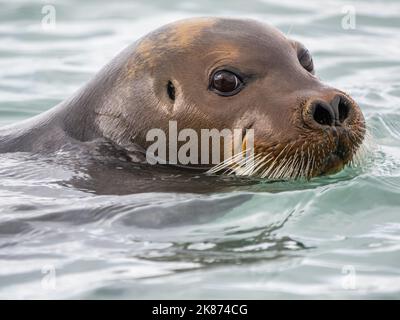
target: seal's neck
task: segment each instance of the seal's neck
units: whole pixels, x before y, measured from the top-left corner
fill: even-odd
[[[118,86],[118,81],[121,71],[122,66],[117,59],[114,59],[100,71],[85,85],[72,96],[61,103],[58,114],[64,131],[70,136],[79,141],[89,141],[103,136],[102,130],[99,128],[97,118],[103,113],[105,109],[113,110],[117,109],[117,102],[118,96],[115,91]]]

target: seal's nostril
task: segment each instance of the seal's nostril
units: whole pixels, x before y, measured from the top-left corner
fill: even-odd
[[[321,125],[325,125],[330,126],[332,125],[334,120],[334,116],[330,106],[326,103],[322,102],[318,102],[313,105],[313,110],[312,115],[314,120]]]
[[[307,109],[311,111],[312,120],[320,125],[327,126],[342,126],[343,122],[348,118],[351,110],[352,102],[346,96],[340,95],[336,95],[329,103],[324,100],[315,100],[311,102],[309,109]]]
[[[352,103],[345,97],[340,95],[337,95],[331,102],[331,106],[333,107],[336,117],[334,118],[340,122],[338,123],[342,123],[348,118],[350,110],[350,107]]]
[[[349,108],[350,104],[348,100],[341,97],[338,107],[339,119],[340,122],[344,122],[348,116],[349,114]]]

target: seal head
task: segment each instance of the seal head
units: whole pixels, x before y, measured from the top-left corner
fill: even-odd
[[[114,97],[111,104],[101,107],[96,118],[97,127],[103,135],[123,145],[133,140],[142,146],[148,146],[144,135],[151,128],[160,128],[168,133],[168,121],[176,120],[180,129],[191,128],[199,132],[203,128],[231,128],[255,129],[255,164],[251,174],[272,178],[287,178],[310,177],[337,172],[350,162],[363,140],[365,132],[364,119],[359,107],[349,95],[320,81],[315,75],[314,65],[310,52],[299,42],[289,39],[277,29],[253,20],[213,18],[201,18],[180,21],[163,27],[151,33],[139,41],[127,58],[114,87],[120,89],[112,95],[119,96],[117,105]],[[216,168],[223,169],[229,168],[223,165]]]
[[[277,29],[254,20],[219,18],[194,18],[169,24],[148,34],[123,51],[77,94],[63,103],[39,122],[39,126],[57,128],[57,141],[53,141],[53,147],[59,147],[67,138],[84,143],[103,137],[120,147],[129,149],[132,145],[139,146],[145,150],[151,143],[146,140],[146,133],[155,127],[168,133],[170,121],[176,121],[179,129],[190,128],[200,135],[201,129],[254,129],[255,165],[246,173],[273,179],[306,178],[337,172],[350,162],[362,143],[365,133],[364,118],[357,103],[346,93],[321,82],[315,74],[314,64],[310,53],[303,44],[288,38]],[[234,171],[232,162],[226,161],[213,170]],[[36,149],[44,147],[36,142]]]

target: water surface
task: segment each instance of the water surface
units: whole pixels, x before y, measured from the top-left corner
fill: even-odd
[[[192,16],[223,15],[253,18],[270,23],[306,44],[313,53],[318,76],[325,82],[349,92],[359,103],[366,117],[373,141],[370,153],[362,167],[349,168],[335,176],[315,179],[307,183],[258,181],[249,179],[205,177],[195,173],[155,171],[131,167],[125,163],[115,163],[115,179],[106,184],[101,164],[82,171],[70,164],[71,159],[60,153],[51,159],[22,153],[0,155],[0,298],[326,298],[400,298],[400,5],[398,1],[356,1],[352,3],[356,11],[356,29],[342,28],[343,9],[349,2],[343,1],[243,1],[53,1],[56,11],[56,30],[44,30],[41,25],[43,1],[2,1],[0,15],[0,125],[14,123],[51,108],[74,92],[119,51],[145,33],[167,22]],[[132,194],[126,176],[139,171],[142,192]]]

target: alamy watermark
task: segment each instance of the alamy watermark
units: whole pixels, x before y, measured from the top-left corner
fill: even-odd
[[[41,25],[43,30],[48,31],[55,30],[56,28],[56,9],[54,5],[46,4],[48,5],[44,5],[41,9],[42,16]]]
[[[183,129],[178,132],[178,125],[176,121],[169,121],[168,134],[160,129],[155,128],[148,131],[146,137],[146,142],[154,142],[146,149],[146,159],[149,164],[161,164],[204,165],[216,165],[222,162],[230,159],[243,167],[247,167],[253,165],[254,155],[254,129],[225,129],[221,130],[213,129],[201,129],[200,134],[194,130],[189,128]]]
[[[356,29],[356,10],[354,6],[352,5],[345,5],[347,6],[343,6],[342,11],[343,16],[341,21],[341,25],[344,30],[352,30]]]
[[[45,265],[44,267],[43,265],[41,272],[43,276],[41,281],[41,285],[42,289],[47,290],[55,290],[56,288],[56,269],[54,265]]]
[[[356,279],[356,270],[354,266],[352,265],[344,265],[342,269],[342,274],[344,275],[342,279],[342,288],[346,290],[356,290],[357,286]]]

